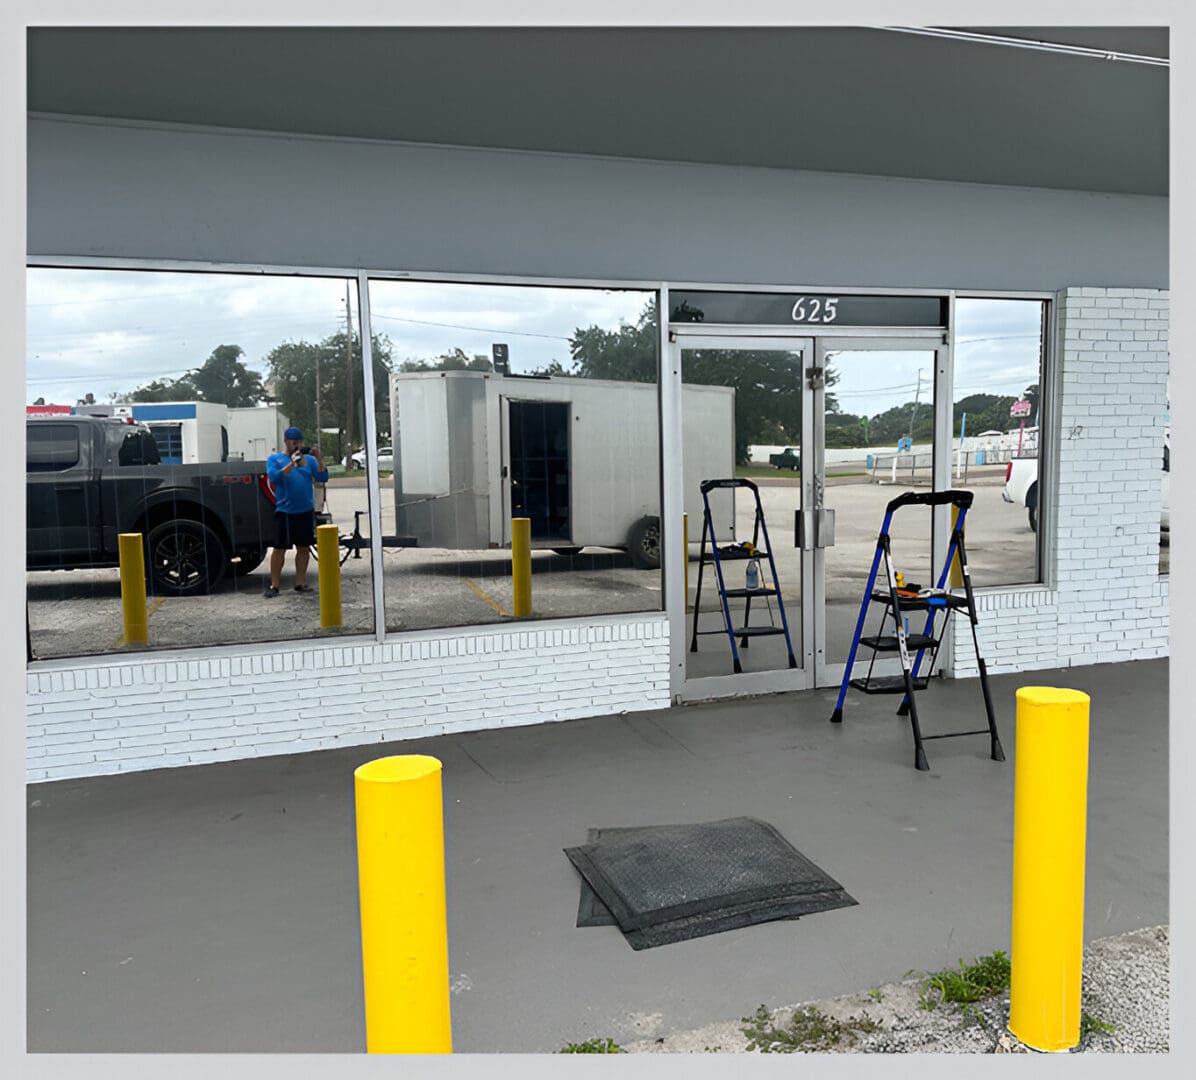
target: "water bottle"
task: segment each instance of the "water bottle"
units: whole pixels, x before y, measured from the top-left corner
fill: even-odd
[[[745,577],[745,587],[750,590],[754,590],[760,588],[760,573],[759,560],[753,557],[748,562],[746,566]]]

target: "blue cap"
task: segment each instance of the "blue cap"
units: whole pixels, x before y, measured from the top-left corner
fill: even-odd
[[[287,429],[284,433],[284,440],[297,440],[301,441],[303,438],[303,433],[300,428],[292,426]]]

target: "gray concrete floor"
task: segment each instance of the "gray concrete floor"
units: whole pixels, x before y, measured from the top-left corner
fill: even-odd
[[[1169,922],[1167,662],[1148,661],[992,679],[1007,764],[990,762],[986,737],[929,742],[930,773],[914,771],[908,724],[893,716],[896,698],[850,696],[842,727],[827,723],[835,694],[826,690],[318,753],[30,786],[28,790],[28,1043],[30,1051],[361,1051],[364,1047],[354,839],[353,768],[386,753],[430,753],[443,760],[450,960],[455,1050],[545,1052],[598,1035],[624,1042],[748,1015],[760,1003],[773,1007],[855,991],[1009,946],[1015,689],[1024,685],[1066,685],[1092,694],[1085,938],[1090,939]],[[710,821],[738,814],[766,820],[856,897],[858,906],[634,952],[615,927],[575,928],[580,880],[560,849],[586,841],[587,828]],[[981,726],[983,713],[977,680],[937,683],[918,698],[925,733]]]

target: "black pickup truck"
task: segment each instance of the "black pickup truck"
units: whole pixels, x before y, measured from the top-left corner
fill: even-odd
[[[185,596],[210,592],[227,573],[248,574],[260,564],[273,540],[274,495],[266,481],[264,462],[162,465],[157,445],[147,426],[111,418],[57,415],[27,418],[27,497],[26,564],[30,570],[118,567],[118,533],[138,532],[144,536],[147,575],[152,593]]]
[[[769,464],[778,469],[789,469],[795,471],[800,471],[800,449],[789,447],[780,452],[769,455]]]

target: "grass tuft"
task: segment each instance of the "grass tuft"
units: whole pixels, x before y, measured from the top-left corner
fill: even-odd
[[[569,1043],[556,1053],[627,1053],[619,1045],[609,1038],[594,1038],[581,1043]]]
[[[989,955],[978,957],[970,964],[965,965],[961,958],[958,969],[946,969],[932,974],[911,972],[907,974],[920,974],[921,986],[918,1003],[920,1008],[930,1010],[945,1002],[963,1005],[977,1002],[1008,989],[1010,984],[1010,963],[1005,953],[999,950]]]

